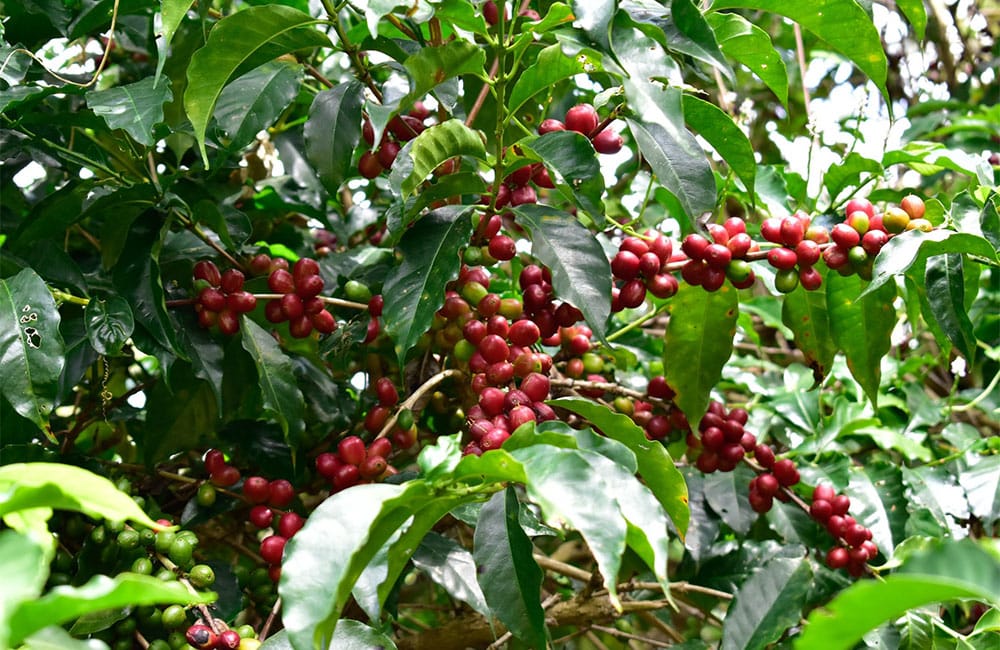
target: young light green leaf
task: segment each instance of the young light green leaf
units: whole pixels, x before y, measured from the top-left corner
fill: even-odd
[[[827,278],[827,303],[830,319],[830,330],[839,349],[844,351],[851,374],[862,387],[873,405],[877,405],[879,384],[881,379],[881,361],[891,348],[891,334],[896,322],[893,300],[896,296],[895,284],[885,285],[875,292],[862,296],[864,281],[856,275],[845,277],[837,273],[828,273]]]
[[[357,620],[344,619],[338,620],[330,647],[339,650],[370,650],[374,649],[387,650],[396,650],[396,646],[391,638]]]
[[[752,145],[747,137],[729,115],[711,103],[688,94],[683,94],[683,108],[685,121],[709,143],[729,165],[740,178],[749,192],[754,190],[757,164]]]
[[[88,107],[104,119],[110,129],[124,129],[134,140],[147,147],[154,144],[153,127],[164,120],[163,105],[173,99],[169,81],[156,86],[153,78],[147,77],[137,82],[98,91],[87,92],[86,97]]]
[[[187,71],[188,84],[184,96],[184,106],[193,127],[203,160],[208,166],[208,158],[205,142],[207,128],[222,90],[230,81],[255,68],[282,55],[299,50],[330,45],[329,38],[315,27],[318,21],[307,14],[289,7],[273,5],[252,6],[223,18],[213,28],[204,47],[195,52]]]
[[[471,156],[480,160],[486,160],[485,146],[479,133],[464,125],[461,120],[454,119],[429,127],[400,150],[389,179],[391,188],[405,198],[414,194],[422,182],[439,166],[451,158],[459,156]]]
[[[156,40],[158,57],[154,79],[154,84],[158,83],[169,52],[169,47],[173,37],[190,7],[194,4],[194,0],[161,0],[161,28]]]
[[[884,97],[889,98],[886,86],[887,62],[879,33],[871,19],[861,6],[852,0],[815,0],[809,3],[791,3],[780,0],[716,0],[712,6],[712,11],[737,8],[757,9],[779,14],[793,20],[825,41],[829,46],[849,59],[876,84]]]
[[[696,426],[707,410],[710,393],[721,377],[722,369],[731,355],[739,309],[737,291],[727,284],[715,292],[706,292],[701,288],[682,283],[670,306],[670,317],[664,336],[664,375],[667,382],[676,392],[675,402],[685,414],[692,425]]]
[[[783,105],[787,105],[788,87],[788,79],[784,61],[775,49],[769,34],[740,15],[733,13],[709,13],[706,19],[714,31],[721,50],[726,54],[749,68],[777,97]]]
[[[922,41],[924,38],[927,21],[926,9],[923,0],[897,0],[896,6],[906,18],[913,28],[917,39]]]
[[[106,300],[95,297],[91,298],[86,307],[84,314],[87,324],[88,337],[94,350],[103,355],[117,355],[134,330],[134,318],[128,302],[118,295],[110,295]]]
[[[304,398],[298,386],[294,375],[291,361],[271,335],[249,318],[245,317],[241,321],[242,336],[241,340],[243,348],[249,353],[255,364],[265,412],[274,417],[281,426],[286,441],[293,450],[298,447],[299,436],[304,429],[303,417],[305,405]]]
[[[60,317],[51,293],[41,278],[33,270],[25,268],[12,277],[0,279],[0,360],[0,390],[11,405],[21,416],[30,420],[50,436],[48,420],[58,388],[58,381],[64,365],[64,343],[59,329]]]
[[[962,355],[970,362],[974,360],[977,347],[973,324],[969,317],[965,301],[965,273],[963,267],[963,256],[957,253],[935,256],[927,260],[925,279],[926,294],[930,309],[941,328]]]
[[[812,583],[812,568],[806,559],[777,557],[768,562],[742,585],[727,613],[723,626],[722,650],[760,650],[777,641],[787,630],[800,621],[803,603]]]
[[[233,150],[241,150],[253,142],[260,131],[269,127],[298,95],[302,76],[302,65],[279,60],[265,63],[241,76],[225,87],[219,96],[214,115],[219,126],[230,137],[229,148]]]
[[[823,177],[823,181],[831,196],[836,199],[846,187],[856,189],[866,181],[874,177],[880,177],[884,170],[879,162],[863,156],[856,152],[851,152],[839,163],[834,164],[829,167]]]
[[[385,282],[383,292],[385,300],[384,317],[386,330],[395,343],[396,353],[401,363],[420,337],[431,325],[434,313],[441,305],[440,301],[447,283],[457,277],[461,261],[454,251],[468,242],[472,233],[471,208],[467,206],[447,206],[428,214],[407,230],[398,246],[403,258],[401,265],[391,273]]]
[[[430,531],[423,539],[412,556],[413,565],[428,575],[436,583],[442,587],[454,598],[468,604],[475,611],[487,618],[491,618],[491,612],[478,581],[476,562],[472,554],[452,539]]]
[[[0,568],[4,576],[4,589],[0,591],[0,648],[12,647],[9,642],[13,614],[22,603],[34,600],[41,594],[48,576],[50,559],[46,551],[38,541],[34,541],[29,537],[8,529],[0,532]]]
[[[610,265],[602,247],[591,232],[572,215],[543,205],[520,205],[515,211],[517,221],[531,232],[532,254],[551,271],[555,296],[570,303],[581,311],[595,335],[603,341],[610,309],[611,282]]]
[[[677,468],[665,447],[660,443],[648,440],[643,431],[627,416],[613,411],[608,407],[588,399],[567,397],[547,402],[552,405],[569,410],[587,419],[607,436],[624,444],[635,453],[639,474],[667,513],[682,538],[686,533],[690,517],[687,487],[683,476]]]
[[[826,295],[824,291],[806,291],[800,286],[785,296],[782,302],[782,321],[794,334],[794,344],[803,354],[807,365],[813,370],[817,383],[821,381],[830,370],[837,350],[831,334]]]
[[[545,48],[538,54],[535,63],[525,69],[516,80],[510,92],[508,103],[510,115],[516,115],[525,103],[538,93],[551,89],[554,84],[578,74],[586,72],[588,68],[594,67],[595,63],[582,53],[574,57],[566,56],[560,44],[556,43]]]
[[[309,117],[304,128],[307,156],[327,190],[332,195],[336,193],[347,176],[361,131],[361,111],[364,98],[362,84],[353,79],[316,95],[310,108]]]

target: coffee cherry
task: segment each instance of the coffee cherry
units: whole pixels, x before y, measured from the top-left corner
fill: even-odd
[[[275,324],[283,322],[287,320],[282,305],[282,300],[276,300],[272,299],[267,302],[265,306],[265,317],[267,321]],[[293,294],[285,294],[288,295],[295,295]]]
[[[380,294],[371,297],[368,302],[368,308],[370,316],[374,318],[377,318],[381,316],[384,305],[384,297]]]
[[[209,587],[215,583],[216,577],[214,571],[210,566],[203,564],[197,564],[191,568],[188,574],[188,579],[194,587],[204,589]]]
[[[346,464],[339,467],[333,480],[333,487],[336,492],[353,486],[359,483],[361,479],[359,470],[357,465],[351,464]]]
[[[835,570],[846,567],[850,558],[848,550],[840,545],[829,550],[826,557],[826,562],[828,567]]]
[[[882,248],[888,241],[890,235],[880,230],[870,230],[862,237],[861,244],[862,248],[870,255],[875,256],[880,252]]]
[[[269,488],[268,503],[272,506],[280,508],[286,507],[294,500],[295,494],[294,488],[290,482],[285,479],[277,479],[270,482]]]
[[[226,306],[226,296],[218,289],[210,287],[202,290],[198,296],[198,304],[202,305],[207,310],[214,312],[222,311]]]
[[[681,247],[682,251],[692,260],[700,260],[704,259],[706,250],[712,243],[703,236],[698,234],[689,234],[683,241]]]
[[[812,495],[812,501],[832,501],[836,494],[832,486],[825,484],[819,484],[814,489]]]
[[[605,129],[596,135],[592,141],[594,148],[598,153],[605,154],[615,154],[619,152],[623,145],[623,140],[621,135],[609,129]]]
[[[164,609],[161,615],[161,623],[165,629],[171,630],[179,628],[187,624],[187,615],[185,609],[179,605],[170,605]]]
[[[247,519],[257,528],[262,529],[270,527],[274,516],[272,509],[264,505],[258,505],[251,508]]]
[[[782,247],[772,249],[767,252],[767,261],[775,268],[781,270],[789,270],[794,268],[799,260],[794,250]]]
[[[923,199],[918,196],[910,194],[904,197],[900,202],[900,208],[907,213],[910,219],[923,219],[925,212],[925,205]]]
[[[214,505],[217,497],[217,491],[214,485],[210,483],[204,483],[200,485],[196,495],[196,501],[200,507],[210,507]]]
[[[348,436],[340,441],[338,445],[338,455],[343,462],[353,465],[359,465],[364,459],[366,455],[366,450],[364,442],[359,436]]]
[[[866,198],[855,198],[848,201],[845,207],[845,215],[849,215],[852,213],[859,211],[864,212],[869,218],[873,218],[875,215],[874,205]]]
[[[512,259],[516,253],[516,245],[513,239],[505,235],[498,235],[490,239],[488,249],[491,256],[500,261],[506,261]]]
[[[798,483],[800,478],[794,462],[789,459],[782,459],[775,462],[772,469],[774,475],[783,487],[789,487]]]
[[[833,513],[833,508],[829,501],[823,500],[816,500],[810,506],[810,515],[820,523],[825,523]]]
[[[397,390],[392,380],[388,377],[380,377],[375,383],[374,390],[380,405],[390,407],[398,403],[399,397]]]
[[[208,260],[201,260],[194,265],[192,273],[195,280],[203,280],[213,287],[218,287],[221,283],[221,274],[217,266],[212,262]]]
[[[359,470],[361,477],[369,480],[374,479],[382,475],[385,471],[388,465],[384,457],[375,455],[377,456],[369,456],[359,465]]]
[[[801,267],[798,275],[800,283],[806,291],[816,291],[822,284],[822,275],[814,267]]]
[[[647,280],[646,283],[647,290],[656,297],[662,299],[669,298],[676,294],[679,288],[679,284],[676,278],[672,275],[668,273],[660,273]]]
[[[479,395],[478,404],[486,415],[491,418],[495,416],[499,415],[503,412],[505,395],[503,391],[498,388],[492,387],[485,387]]]
[[[358,163],[358,170],[361,175],[368,179],[373,179],[380,175],[384,170],[377,154],[371,151],[365,151],[361,156]]]
[[[565,117],[565,128],[588,136],[599,124],[599,118],[597,113],[593,106],[589,104],[579,104],[568,110]]]
[[[246,478],[243,485],[243,494],[250,503],[255,504],[265,503],[268,499],[270,482],[265,478],[258,476],[252,476]]]
[[[558,120],[551,118],[543,120],[539,126],[538,131],[540,135],[556,131],[563,131],[567,129],[564,123]]]
[[[318,275],[309,275],[302,278],[296,282],[295,292],[301,297],[305,299],[317,296],[322,290],[324,286],[324,280]]]
[[[778,244],[782,244],[781,229],[783,219],[779,217],[771,217],[763,221],[761,225],[760,232],[762,237],[769,242]]]
[[[277,269],[268,277],[268,285],[272,292],[277,293],[291,293],[295,291],[295,281],[291,273],[283,269]]]
[[[748,496],[748,499],[752,509],[756,512],[762,514],[767,512],[773,507],[773,498],[756,491],[751,491]]]
[[[229,487],[236,484],[240,479],[240,472],[236,467],[229,465],[225,465],[216,472],[211,474],[210,479],[213,484],[222,487]]]
[[[496,334],[487,334],[480,343],[478,347],[478,351],[488,363],[495,363],[506,360],[510,352],[507,342],[500,336]]]
[[[555,185],[548,170],[543,166],[539,165],[534,171],[531,179],[538,187],[550,189],[555,188]]]
[[[795,247],[797,262],[800,266],[812,266],[818,262],[821,256],[822,252],[819,246],[816,242],[805,239],[799,242]]]
[[[755,479],[756,483],[756,489],[762,494],[768,496],[774,496],[779,492],[780,486],[773,474],[765,473],[760,475]]]
[[[611,269],[613,274],[617,277],[624,280],[630,280],[635,278],[639,272],[640,258],[635,254],[629,251],[624,250],[620,250],[611,261]]]
[[[270,564],[277,565],[281,563],[284,548],[287,541],[285,537],[278,535],[271,535],[262,540],[259,551],[261,557]]]
[[[775,275],[775,287],[778,292],[787,294],[795,290],[799,283],[799,275],[794,268],[778,270]]]
[[[515,322],[509,327],[508,338],[512,344],[524,347],[534,345],[538,340],[540,336],[540,332],[537,324],[533,321],[525,319]]]
[[[805,225],[802,220],[793,215],[782,219],[780,229],[780,236],[781,242],[785,247],[794,248],[802,241],[805,231]]]
[[[236,269],[228,269],[221,275],[220,286],[223,292],[228,293],[234,293],[242,290],[244,282],[244,276],[242,272]]]
[[[730,263],[732,259],[732,253],[730,249],[724,245],[717,243],[713,243],[706,247],[704,251],[704,260],[710,265],[718,269],[725,269]]]
[[[626,283],[620,290],[619,299],[621,305],[625,308],[635,308],[640,306],[646,298],[646,288],[643,282],[638,279],[633,279]]]
[[[848,528],[843,537],[848,544],[854,547],[861,546],[862,543],[867,540],[867,529],[865,526],[856,523]]]
[[[391,168],[401,148],[396,142],[390,141],[385,141],[378,149],[376,155],[379,163],[382,168],[387,169]]]
[[[841,516],[845,516],[849,510],[850,506],[850,499],[845,495],[835,495],[830,501],[833,509],[833,513]]]
[[[200,624],[189,626],[185,634],[185,638],[189,644],[200,650],[209,650],[215,647],[218,640],[218,636],[210,627]]]
[[[336,320],[332,314],[324,310],[325,311],[320,311],[312,316],[312,322],[314,329],[322,334],[329,334],[335,331],[338,328]]]
[[[219,634],[218,640],[214,646],[215,650],[236,650],[240,649],[242,639],[237,631],[230,629]]]
[[[846,223],[842,223],[834,226],[831,232],[831,238],[841,249],[848,250],[860,243],[860,236],[859,232]]]

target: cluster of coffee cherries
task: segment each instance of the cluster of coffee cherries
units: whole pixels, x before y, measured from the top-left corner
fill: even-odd
[[[611,308],[613,312],[640,306],[644,301],[648,292],[659,298],[668,298],[677,293],[678,281],[673,275],[665,270],[665,266],[671,261],[673,250],[673,243],[661,234],[653,231],[646,231],[644,238],[629,236],[623,239],[616,254],[611,261],[611,271],[616,279],[622,281],[621,285],[613,287]]]
[[[289,271],[286,263],[271,271],[267,281],[271,291],[283,296],[269,300],[265,307],[265,318],[270,322],[275,324],[287,321],[289,325],[289,333],[296,338],[306,338],[315,330],[322,334],[329,334],[337,329],[337,322],[333,315],[325,309],[325,303],[319,295],[324,287],[324,280],[319,274],[319,264],[313,258],[300,258]]]
[[[826,556],[827,565],[832,569],[846,568],[850,575],[858,577],[865,572],[865,565],[878,555],[878,548],[872,541],[872,531],[858,522],[848,514],[851,503],[847,495],[837,494],[831,486],[822,484],[813,489],[812,502],[809,509],[810,515],[841,543],[829,550]]]
[[[425,120],[431,116],[431,112],[423,103],[418,100],[407,114],[394,116],[389,122],[377,148],[373,150],[369,149],[362,154],[358,163],[358,172],[366,178],[373,179],[385,171],[391,169],[402,145],[416,137],[426,128]],[[362,127],[362,137],[369,147],[375,147],[375,136],[373,126],[366,115]]]
[[[755,282],[755,275],[746,258],[749,253],[757,250],[757,245],[746,232],[745,221],[736,217],[731,217],[722,224],[712,224],[708,226],[709,239],[699,234],[690,234],[682,242],[681,249],[688,259],[681,268],[681,276],[689,285],[701,287],[708,291],[718,291],[727,279],[738,289],[748,288]]]
[[[228,335],[235,334],[239,329],[239,315],[254,310],[257,302],[254,294],[243,290],[245,277],[242,272],[236,269],[228,269],[224,273],[210,260],[201,260],[195,264],[193,271],[194,283],[194,290],[196,294],[195,308],[199,324],[206,329],[216,325],[221,333]]]
[[[336,452],[325,452],[316,457],[315,464],[318,473],[328,480],[333,493],[364,483],[378,482],[399,472],[387,461],[393,450],[391,441],[385,437],[375,439],[367,446],[362,438],[353,435],[343,438],[339,443]]]
[[[592,104],[578,104],[569,109],[566,113],[563,121],[551,118],[542,121],[538,130],[539,134],[543,135],[550,132],[567,130],[579,133],[589,138],[595,150],[602,154],[614,154],[619,152],[623,145],[622,135],[608,128],[598,130],[600,123],[600,117]]]
[[[822,277],[814,267],[825,251],[820,247],[830,241],[830,233],[824,228],[811,225],[810,217],[804,213],[799,212],[786,217],[773,217],[765,220],[761,226],[762,238],[778,246],[767,250],[767,262],[776,269],[775,284],[778,291],[785,293],[792,291],[800,284],[807,290],[816,290],[821,286]],[[843,227],[854,232],[850,225],[840,224],[835,229]]]
[[[521,301],[524,312],[538,327],[539,335],[547,345],[559,345],[559,328],[570,327],[584,319],[578,308],[567,302],[556,303],[552,285],[551,271],[543,265],[527,264],[521,271],[518,280],[522,293]]]
[[[514,239],[501,232],[502,222],[502,217],[496,214],[482,216],[470,242],[463,254],[463,261],[470,266],[497,261],[508,261],[516,255],[516,243]],[[481,244],[485,242],[485,249]]]
[[[189,626],[185,634],[185,640],[190,646],[200,650],[247,650],[260,647],[260,642],[255,639],[244,639],[236,629],[224,629],[218,632],[211,626],[201,623]]]

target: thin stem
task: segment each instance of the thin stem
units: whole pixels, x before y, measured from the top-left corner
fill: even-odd
[[[82,306],[87,306],[91,299],[76,296],[57,289],[51,288],[50,286],[50,291],[54,299],[58,302],[70,303]]]
[[[613,628],[595,624],[590,628],[607,634],[625,639],[638,641],[652,647],[671,647],[674,643],[665,642],[629,633]]]
[[[396,424],[400,412],[407,409],[411,409],[423,396],[441,382],[450,377],[464,375],[462,371],[455,369],[446,369],[432,376],[419,387],[405,400],[401,403],[396,411],[386,422],[376,438],[381,438],[386,436]]]
[[[663,305],[638,318],[616,331],[606,337],[608,341],[612,341],[616,340],[630,331],[638,327],[661,314],[667,310],[667,305]]]
[[[346,300],[325,296],[315,296],[326,304],[338,307],[342,307],[360,310],[368,310],[367,304]],[[259,299],[281,299],[285,294],[252,294]]]
[[[966,404],[954,407],[950,410],[954,412],[964,412],[978,407],[979,403],[993,394],[1000,382],[1000,371],[993,378],[988,386],[977,396],[972,400]]]
[[[276,599],[276,600],[258,636],[258,638],[262,641],[267,637],[277,615],[280,610],[282,602],[280,597]]]
[[[189,218],[178,212],[174,211],[180,222],[189,230],[205,243],[215,250],[235,267],[241,270],[246,270],[243,264],[237,260],[203,231]]]

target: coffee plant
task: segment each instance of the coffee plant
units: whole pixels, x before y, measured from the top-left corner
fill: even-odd
[[[25,0],[4,3],[0,27],[0,426],[0,647],[152,649],[467,648],[996,648],[1000,640],[1000,199],[996,12],[969,2],[694,0],[353,0]]]

